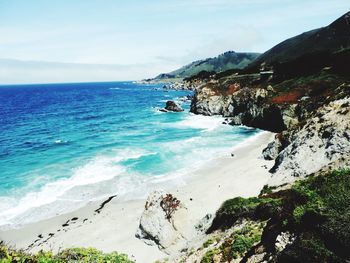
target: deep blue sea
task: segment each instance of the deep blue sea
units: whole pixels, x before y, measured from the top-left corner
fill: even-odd
[[[191,94],[189,91],[163,91],[160,85],[143,85],[130,82],[23,85],[0,86],[0,226],[22,224],[52,216],[78,208],[90,201],[117,193],[119,199],[126,199],[144,197],[156,182],[181,182],[187,174],[212,159],[230,152],[232,147],[258,132],[256,130],[222,124],[223,118],[200,116],[189,113],[189,102],[182,102],[182,97]],[[186,111],[179,113],[165,113],[158,111],[170,98],[182,104]]]

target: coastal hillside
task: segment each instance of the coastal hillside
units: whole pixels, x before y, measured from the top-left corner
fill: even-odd
[[[264,53],[249,65],[248,70],[256,70],[261,67],[266,69],[272,67],[297,59],[304,58],[309,65],[315,61],[322,66],[329,62],[329,56],[333,53],[342,51],[346,49],[350,46],[350,14],[346,13],[328,26],[312,30],[286,40],[273,47]]]
[[[240,69],[244,68],[253,61],[261,54],[257,53],[246,53],[240,52],[228,51],[216,57],[195,61],[178,69],[168,73],[163,73],[154,78],[156,79],[154,80],[170,79],[174,78],[181,79],[189,77],[193,75],[197,74],[202,71],[212,72],[214,73],[228,70],[233,69]]]
[[[347,66],[350,60],[350,26],[348,22],[350,12],[347,13],[327,27],[310,32],[318,32],[317,37],[313,34],[306,38],[303,34],[279,44],[260,56],[265,60],[258,59],[262,63],[259,68],[265,66],[267,62],[275,62],[275,68],[271,67],[269,71],[257,71],[249,74],[244,72],[209,80],[196,89],[191,108],[192,113],[208,115],[221,115],[230,118],[231,124],[239,125],[241,124],[275,132],[279,134],[274,143],[270,145],[277,152],[267,158],[276,159],[276,163],[271,172],[275,174],[271,183],[276,184],[293,181],[299,176],[305,176],[317,170],[343,156],[344,148],[347,153],[349,141],[347,136],[349,119],[347,99],[350,95],[350,79],[349,70]],[[329,53],[328,60],[323,60],[324,64],[316,63],[313,55],[320,42],[319,50]],[[344,143],[331,149],[329,140],[342,141],[343,137],[347,138]],[[297,163],[305,158],[314,156],[313,164]],[[295,49],[303,48],[298,59],[294,57]],[[303,148],[307,142],[311,146],[307,150]],[[320,145],[317,150],[311,148]],[[330,38],[331,31],[334,37]],[[327,130],[329,135],[323,133]]]
[[[350,204],[348,191],[350,160],[350,76],[348,66],[350,61],[350,11],[326,27],[310,31],[280,43],[263,54],[248,67],[240,71],[221,73],[205,79],[198,75],[188,80],[201,84],[196,87],[190,110],[195,114],[214,115],[222,115],[233,125],[244,125],[274,132],[275,136],[262,152],[262,157],[273,162],[273,167],[268,171],[272,175],[258,197],[246,198],[236,197],[223,203],[206,232],[206,237],[200,247],[195,247],[180,258],[178,262],[264,262],[347,262],[350,258],[348,228],[350,221],[348,211]]]
[[[193,62],[174,71],[141,81],[58,83],[50,84],[0,85],[0,130],[2,145],[0,153],[0,263],[62,263],[66,262],[123,263],[350,263],[350,13],[344,0],[304,2],[289,1],[287,6],[281,1],[254,1],[254,5],[248,1],[182,1],[176,4],[165,1],[138,4],[91,1],[69,6],[62,1],[62,10],[56,15],[63,20],[58,24],[39,13],[51,14],[52,5],[35,4],[8,6],[9,15],[3,19],[6,24],[30,25],[26,27],[13,27],[13,33],[32,31],[33,35],[26,34],[28,41],[9,35],[10,45],[3,45],[9,55],[47,59],[56,58],[78,61],[120,62],[115,70],[132,71],[133,66],[139,67],[140,73],[155,76],[158,66],[169,67],[172,61],[154,59],[162,54],[191,52],[216,40],[219,46],[236,41],[235,46],[241,49],[259,44],[256,39],[272,40],[297,26],[306,32],[281,42],[262,54],[229,51],[216,57]],[[37,23],[53,28],[48,41],[32,41],[44,34],[38,34]],[[335,15],[340,17],[325,27],[311,30],[310,24],[326,20]],[[10,73],[9,77],[21,81],[21,74]],[[89,39],[98,31],[98,42]],[[145,75],[133,75],[135,80]],[[58,70],[56,75],[66,75]],[[61,6],[55,5],[55,13]],[[302,9],[308,12],[295,12]]]

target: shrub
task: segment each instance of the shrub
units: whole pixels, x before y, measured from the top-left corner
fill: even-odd
[[[102,263],[106,262],[121,263],[133,263],[125,254],[120,254],[116,252],[108,253],[104,253],[94,248],[76,248],[66,249],[55,255],[51,251],[47,252],[41,251],[35,254],[30,254],[25,252],[21,250],[16,250],[8,247],[2,242],[0,242],[0,262],[3,263],[60,263],[70,262],[72,263],[79,262],[95,262]]]
[[[272,99],[272,103],[278,104],[289,103],[297,103],[300,97],[302,97],[303,93],[300,91],[294,90],[296,91],[293,91],[287,92],[281,95],[277,96]]]
[[[215,217],[211,226],[207,232],[209,233],[217,229],[225,229],[231,227],[235,223],[238,218],[257,219],[261,220],[265,220],[270,217],[278,210],[281,205],[281,199],[263,198],[259,198],[255,197],[247,198],[237,197],[232,199],[225,201],[217,212]]]
[[[230,237],[225,239],[220,247],[220,251],[222,256],[222,261],[226,262],[230,262],[234,259],[236,259],[244,256],[246,252],[250,250],[256,243],[260,242],[262,234],[264,224],[249,222],[239,230],[234,231]]]
[[[217,249],[211,249],[207,251],[201,260],[200,263],[214,263],[214,257],[220,253],[221,252]]]
[[[208,247],[214,243],[215,243],[215,240],[210,238],[211,239],[209,239],[203,243],[203,248],[207,248]]]
[[[344,258],[350,258],[350,170],[338,170],[328,174],[316,177],[312,177],[308,179],[295,184],[292,189],[296,205],[287,225],[294,228],[293,230],[301,232],[310,231],[318,236],[322,243],[326,248]]]
[[[334,263],[339,262],[339,263],[344,261],[341,259],[328,249],[320,238],[313,236],[304,235],[299,238],[290,246],[285,249],[278,257],[276,262],[286,263],[286,262],[290,263],[309,262],[330,262]]]
[[[243,236],[242,235],[238,235],[234,240],[233,244],[232,245],[232,252],[234,253],[235,259],[237,256],[235,255],[244,255],[244,253],[250,249],[253,246],[254,242],[252,238]]]
[[[168,218],[169,222],[174,212],[178,209],[180,204],[180,200],[179,200],[171,194],[166,194],[166,196],[161,199],[160,205],[165,213],[167,220]]]

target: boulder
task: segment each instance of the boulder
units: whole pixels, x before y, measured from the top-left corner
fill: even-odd
[[[269,143],[265,149],[264,148],[262,154],[265,160],[275,160],[280,152],[286,147],[286,144],[283,139],[283,133],[279,133],[278,135],[277,133],[273,141]]]
[[[168,254],[171,254],[184,248],[187,244],[187,240],[184,233],[187,220],[187,210],[182,202],[172,195],[160,190],[151,193],[146,201],[145,208],[140,219],[139,229],[137,230],[136,237],[142,240],[149,245],[156,245],[163,251]]]
[[[167,111],[180,112],[185,111],[182,108],[173,101],[167,101],[166,104],[165,108]]]

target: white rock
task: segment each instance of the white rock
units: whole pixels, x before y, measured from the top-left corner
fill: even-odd
[[[323,107],[317,112],[316,117],[309,119],[302,129],[292,136],[292,141],[285,149],[281,151],[276,160],[276,164],[272,170],[273,174],[272,178],[268,182],[269,185],[280,185],[286,183],[291,183],[299,178],[302,178],[318,171],[324,167],[335,162],[342,163],[346,167],[350,162],[350,112],[349,108],[350,102],[350,98],[330,102],[332,103]]]
[[[277,236],[275,246],[277,252],[279,252],[283,251],[286,247],[287,245],[292,244],[295,240],[296,239],[295,235],[294,235],[287,231],[288,232],[282,232]]]
[[[140,219],[140,225],[135,236],[143,240],[146,244],[153,245],[158,245],[158,247],[166,253],[171,254],[186,246],[187,240],[185,237],[187,216],[187,210],[181,200],[177,210],[172,215],[170,219],[167,219],[165,212],[161,206],[161,202],[167,193],[161,190],[150,193],[145,206],[145,209]]]

